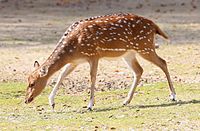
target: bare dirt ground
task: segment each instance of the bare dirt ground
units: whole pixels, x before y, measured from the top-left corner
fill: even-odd
[[[200,0],[169,0],[164,2],[157,0],[140,0],[135,1],[127,0],[114,0],[110,1],[102,0],[77,0],[73,1],[57,0],[45,0],[41,1],[37,0],[0,0],[0,81],[16,81],[25,82],[27,76],[32,69],[33,63],[36,60],[42,63],[50,54],[55,47],[57,42],[69,25],[76,21],[90,16],[121,12],[127,12],[142,15],[155,21],[170,37],[171,43],[166,46],[166,42],[159,38],[156,41],[160,44],[160,48],[157,51],[160,56],[167,60],[173,81],[187,83],[200,83],[200,13]],[[112,88],[127,88],[131,83],[132,76],[131,72],[121,60],[111,61],[101,60],[98,73],[98,82],[99,90],[104,90]],[[63,83],[69,89],[74,92],[81,91],[87,88],[89,80],[89,67],[86,63],[78,67]],[[145,71],[140,84],[146,84],[156,82],[166,81],[164,74],[158,68],[143,60],[140,61],[143,66]],[[53,80],[54,82],[57,75],[53,76]],[[49,84],[53,84],[51,80]]]

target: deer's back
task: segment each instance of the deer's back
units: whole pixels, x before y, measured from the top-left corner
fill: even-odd
[[[73,43],[81,54],[88,56],[93,56],[112,57],[119,56],[123,54],[129,50],[133,50],[139,52],[147,53],[153,50],[153,39],[155,32],[155,27],[152,21],[142,17],[136,15],[130,14],[115,14],[113,15],[109,15],[96,17],[92,17],[75,23],[69,28],[67,33],[68,39],[71,39],[71,43]]]

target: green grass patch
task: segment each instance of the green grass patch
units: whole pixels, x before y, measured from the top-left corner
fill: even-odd
[[[95,105],[93,111],[87,111],[86,106],[90,96],[86,93],[66,95],[63,89],[59,90],[58,94],[55,100],[56,104],[56,112],[52,112],[48,104],[48,96],[50,89],[48,86],[43,93],[32,103],[28,105],[24,104],[24,97],[26,86],[24,83],[0,83],[0,130],[7,130],[56,130],[60,129],[67,130],[115,130],[129,130],[133,129],[138,130],[143,130],[147,129],[154,130],[196,130],[200,129],[200,93],[199,84],[175,84],[177,95],[177,101],[173,102],[169,100],[169,89],[167,83],[161,83],[153,84],[142,87],[138,87],[131,104],[123,108],[122,103],[129,91],[120,89],[103,92],[95,92]]]

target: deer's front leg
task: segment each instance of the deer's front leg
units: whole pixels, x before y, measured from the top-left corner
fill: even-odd
[[[92,60],[89,62],[90,66],[90,71],[91,81],[91,85],[90,89],[91,87],[90,92],[90,100],[88,106],[88,110],[92,110],[92,106],[94,105],[94,94],[95,84],[97,72],[98,64],[98,60],[94,59],[96,60]]]
[[[62,71],[59,76],[55,86],[54,87],[52,91],[49,96],[49,103],[53,110],[54,110],[55,104],[54,100],[56,93],[58,90],[61,83],[65,77],[69,74],[75,69],[76,65],[70,64],[66,64],[68,65],[65,65]]]

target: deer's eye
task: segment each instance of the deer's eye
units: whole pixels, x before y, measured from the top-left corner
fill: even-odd
[[[35,84],[36,83],[31,83],[30,82],[29,87],[33,87]]]

